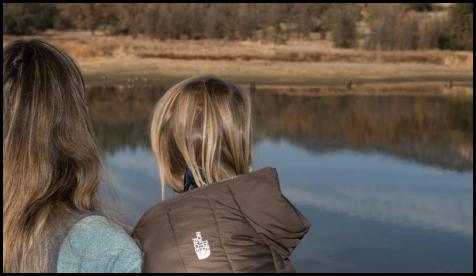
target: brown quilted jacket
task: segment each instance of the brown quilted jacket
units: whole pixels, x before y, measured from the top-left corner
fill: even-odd
[[[133,236],[140,241],[144,253],[143,272],[294,272],[288,257],[310,228],[310,223],[282,194],[280,190],[276,170],[270,167],[250,173],[184,193],[154,206],[145,213],[136,226]]]

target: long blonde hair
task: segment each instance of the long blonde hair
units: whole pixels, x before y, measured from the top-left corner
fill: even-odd
[[[3,272],[45,272],[52,258],[49,244],[58,227],[74,212],[98,212],[97,190],[100,179],[100,158],[94,137],[85,98],[83,78],[76,64],[66,53],[43,41],[42,40],[17,41],[10,44],[3,50]]]
[[[251,171],[252,156],[251,107],[249,93],[242,91],[232,84],[212,76],[198,76],[184,80],[169,89],[156,105],[152,119],[150,136],[152,148],[157,158],[162,188],[162,199],[164,199],[164,184],[168,185],[176,191],[183,191],[183,180],[185,169],[189,168],[198,186],[200,187]]]

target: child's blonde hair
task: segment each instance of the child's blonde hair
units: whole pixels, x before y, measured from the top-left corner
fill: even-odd
[[[160,100],[155,108],[152,120],[150,137],[152,148],[158,160],[162,190],[162,199],[164,199],[164,188],[165,184],[177,191],[183,191],[183,179],[186,166],[191,171],[198,187],[251,171],[252,153],[251,114],[251,106],[249,93],[242,91],[232,84],[212,76],[200,76],[187,79],[170,88]]]

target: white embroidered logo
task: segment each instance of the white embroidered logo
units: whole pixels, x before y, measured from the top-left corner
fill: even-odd
[[[208,240],[203,240],[202,237],[201,232],[196,232],[196,238],[192,239],[194,245],[195,253],[196,253],[199,260],[201,260],[205,259],[209,257],[211,253],[210,248],[208,242]]]

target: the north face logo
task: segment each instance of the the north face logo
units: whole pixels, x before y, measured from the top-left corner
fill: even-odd
[[[203,240],[202,237],[201,232],[196,232],[196,238],[192,239],[194,245],[195,253],[196,253],[199,260],[201,260],[205,259],[209,257],[211,253],[209,245],[207,240]]]

